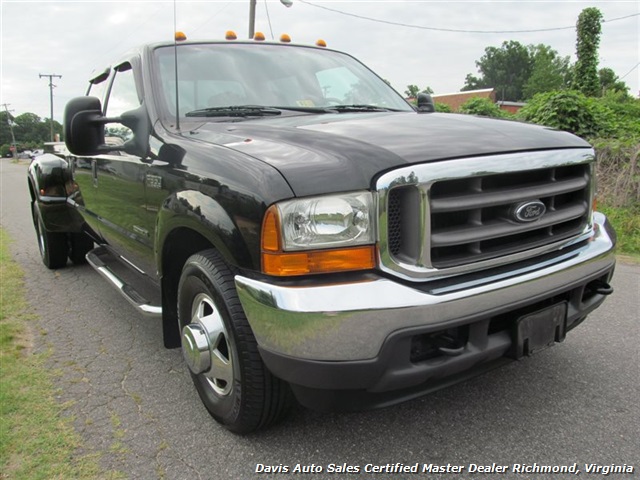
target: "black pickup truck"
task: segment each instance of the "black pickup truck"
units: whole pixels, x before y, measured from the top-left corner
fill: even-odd
[[[233,432],[247,432],[271,425],[286,413],[294,398],[309,408],[350,410],[385,406],[417,396],[562,341],[612,290],[615,235],[603,214],[595,212],[594,150],[583,140],[565,132],[514,122],[435,112],[425,97],[415,109],[374,73],[351,56],[324,47],[250,41],[152,43],[124,56],[90,80],[87,94],[67,103],[63,131],[70,155],[65,159],[43,154],[30,165],[28,177],[34,223],[44,264],[53,269],[87,260],[143,314],[161,319],[166,348],[181,347],[196,388],[210,414]]]

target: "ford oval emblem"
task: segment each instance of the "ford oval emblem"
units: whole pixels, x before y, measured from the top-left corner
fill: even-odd
[[[514,219],[522,223],[526,223],[535,221],[542,217],[546,213],[546,208],[543,202],[536,200],[522,203],[514,206],[512,210]]]

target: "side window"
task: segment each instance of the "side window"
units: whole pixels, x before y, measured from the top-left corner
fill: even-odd
[[[91,83],[87,93],[88,96],[96,97],[100,100],[102,105],[104,106],[104,102],[105,98],[106,88],[108,84],[108,81],[104,80],[98,83]]]
[[[109,117],[116,117],[127,111],[132,110],[140,106],[140,103],[137,92],[133,72],[129,64],[124,64],[118,67],[106,102],[106,115]],[[120,138],[123,142],[129,140],[133,135],[132,131],[128,128],[120,124],[108,124],[106,130],[105,135],[108,137],[115,137]]]

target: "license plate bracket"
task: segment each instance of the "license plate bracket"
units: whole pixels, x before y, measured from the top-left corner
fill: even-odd
[[[567,302],[563,302],[526,315],[522,316],[516,320],[513,335],[512,357],[518,359],[526,356],[530,356],[553,345],[557,342],[562,342],[566,335]]]

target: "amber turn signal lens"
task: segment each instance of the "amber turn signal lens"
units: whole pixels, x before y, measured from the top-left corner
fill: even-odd
[[[277,207],[272,206],[266,211],[262,229],[262,251],[275,252],[280,251],[280,228]]]
[[[261,242],[262,258],[262,270],[265,274],[277,276],[289,276],[374,269],[376,265],[376,249],[375,245],[320,250],[298,251],[286,252],[282,250],[280,218],[278,208],[273,204],[267,211],[263,221]]]
[[[263,272],[270,275],[283,276],[289,276],[324,273],[340,272],[371,269],[375,267],[375,246],[354,247],[344,249],[326,250],[318,250],[306,252],[280,252],[274,253],[263,251],[262,256]]]

